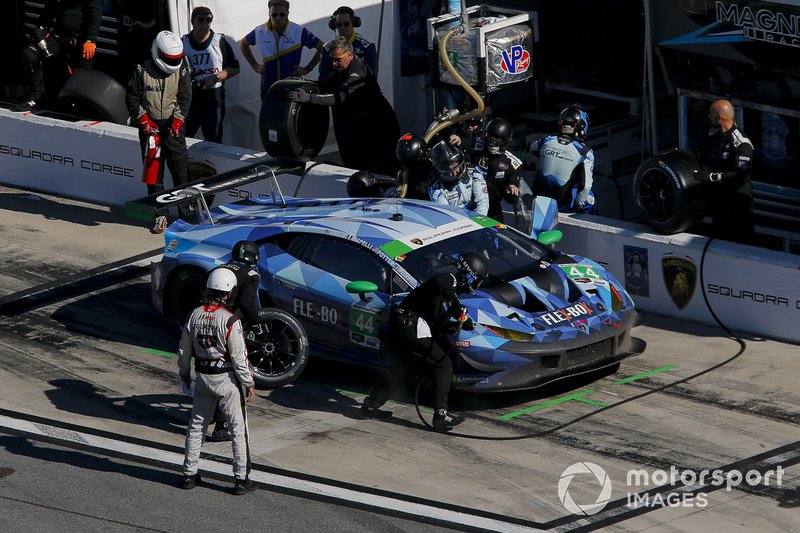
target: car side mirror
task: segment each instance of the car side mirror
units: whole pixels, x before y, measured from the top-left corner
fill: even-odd
[[[537,238],[540,243],[547,246],[560,242],[563,237],[562,231],[558,230],[549,230],[541,233]]]
[[[345,286],[345,290],[349,293],[354,294],[358,294],[362,301],[368,301],[371,299],[365,296],[368,292],[375,292],[378,290],[378,286],[375,283],[367,281],[352,281]]]

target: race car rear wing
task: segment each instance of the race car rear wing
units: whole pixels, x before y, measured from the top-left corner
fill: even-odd
[[[200,179],[185,185],[126,202],[125,207],[127,216],[146,221],[152,221],[156,215],[164,214],[172,207],[193,203],[200,223],[214,224],[206,198],[217,193],[242,186],[268,177],[273,201],[279,205],[287,205],[275,174],[290,174],[302,175],[305,170],[305,163],[289,163],[269,158],[209,177]]]

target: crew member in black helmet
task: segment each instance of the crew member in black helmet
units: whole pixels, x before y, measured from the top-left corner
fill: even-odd
[[[402,382],[407,365],[407,354],[412,353],[433,367],[434,391],[434,406],[433,429],[441,432],[448,431],[465,420],[463,415],[448,411],[448,397],[453,375],[453,363],[451,357],[452,342],[448,336],[460,327],[468,331],[474,329],[474,323],[468,316],[458,297],[459,293],[475,291],[488,275],[487,262],[483,256],[470,250],[458,258],[455,271],[435,275],[411,291],[400,304],[392,308],[390,328],[392,343],[389,353],[389,371],[383,375],[361,407],[360,417],[364,419],[390,417],[392,412],[379,409],[389,398],[394,388]]]
[[[212,273],[218,269],[228,269],[235,274],[237,282],[232,294],[228,300],[227,308],[245,322],[251,325],[257,322],[258,316],[257,294],[260,280],[260,276],[256,269],[258,258],[258,245],[251,241],[242,240],[236,243],[232,249],[231,260],[211,271]],[[230,440],[231,436],[228,430],[228,424],[218,408],[214,414],[215,426],[209,439],[216,442]]]
[[[498,117],[493,119],[487,124],[477,150],[473,153],[477,167],[484,175],[489,195],[489,205],[488,216],[503,223],[503,215],[501,199],[513,204],[519,198],[521,182],[519,171],[522,165],[522,161],[507,150],[513,138],[513,126],[507,119]]]
[[[422,136],[409,133],[400,137],[396,146],[396,157],[402,168],[398,173],[397,178],[398,191],[397,195],[407,198],[425,200],[430,200],[429,188],[436,176],[430,157],[430,149]]]

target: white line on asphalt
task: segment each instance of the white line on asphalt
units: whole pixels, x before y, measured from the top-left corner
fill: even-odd
[[[292,477],[253,470],[250,477],[255,481],[267,485],[362,505],[417,517],[423,517],[491,531],[508,532],[540,532],[544,530],[462,512],[439,508],[434,505],[410,502],[397,498],[372,494]],[[172,452],[98,436],[31,422],[0,415],[0,428],[5,428],[28,434],[76,443],[100,451],[106,451],[130,457],[137,457],[172,465],[182,465],[184,455]],[[224,475],[231,475],[231,466],[201,458],[199,470]]]

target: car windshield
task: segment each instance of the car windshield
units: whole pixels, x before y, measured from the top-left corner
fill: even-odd
[[[488,286],[518,278],[538,269],[542,260],[549,260],[552,252],[530,237],[503,226],[485,228],[465,233],[440,241],[429,244],[421,248],[408,252],[401,262],[402,266],[421,283],[436,274],[454,270],[456,261],[460,254],[469,251],[477,252],[487,259],[489,274],[484,286]]]

